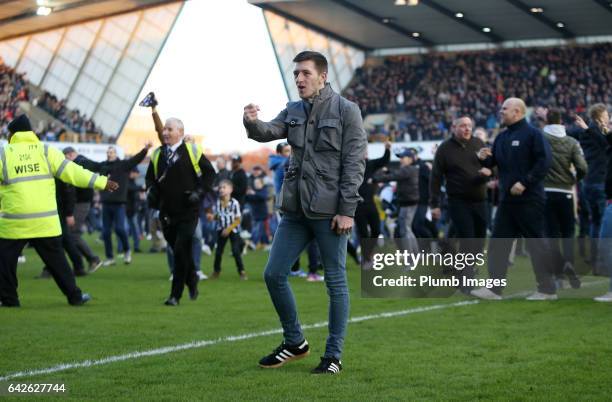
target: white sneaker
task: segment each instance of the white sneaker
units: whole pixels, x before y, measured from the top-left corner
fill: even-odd
[[[597,297],[594,298],[595,301],[602,302],[612,302],[612,291],[601,296]]]
[[[197,277],[198,275],[199,280],[207,280],[208,278],[208,276],[201,271],[196,271]]]
[[[503,298],[489,289],[485,287],[481,287],[483,288],[476,289],[471,291],[470,294],[475,297],[482,299],[489,300],[502,300]]]
[[[212,250],[211,249],[207,244],[203,244],[201,249],[203,253],[204,253],[210,256],[212,254]]]
[[[314,273],[312,273],[307,275],[306,280],[308,282],[323,282],[324,280],[324,276]]]
[[[557,294],[550,294],[538,292],[536,292],[526,298],[526,300],[534,301],[553,300],[557,300],[558,298]]]
[[[132,261],[132,256],[131,251],[127,251],[123,256],[124,262],[126,265],[131,263]]]
[[[26,262],[26,257],[22,255],[18,257],[18,263],[21,264],[27,263]]]
[[[116,263],[114,259],[105,259],[102,265],[105,267],[112,266],[110,265],[115,265]]]

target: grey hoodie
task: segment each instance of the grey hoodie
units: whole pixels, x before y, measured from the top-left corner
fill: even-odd
[[[587,171],[587,165],[580,144],[573,138],[566,135],[564,125],[548,125],[543,128],[544,136],[551,146],[552,156],[552,161],[551,166],[545,178],[544,183],[546,191],[566,192],[571,193],[574,185],[586,175]],[[572,172],[572,165],[576,173]]]

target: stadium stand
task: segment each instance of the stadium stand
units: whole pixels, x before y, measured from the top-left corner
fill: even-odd
[[[0,58],[0,138],[6,138],[7,129],[7,125],[14,117],[20,102],[29,100],[29,95],[26,81],[23,74],[17,73],[14,69],[4,65]]]
[[[612,78],[609,67],[612,61],[612,43],[591,46],[517,49],[455,53],[398,56],[366,60],[364,67],[357,69],[355,78],[344,92],[345,96],[359,104],[364,115],[387,113],[393,114],[391,125],[376,125],[370,132],[372,139],[385,139],[390,136],[393,141],[439,140],[448,135],[452,119],[460,115],[473,116],[477,124],[493,132],[498,126],[497,112],[503,99],[509,96],[516,96],[526,100],[527,105],[560,108],[566,119],[565,124],[572,124],[572,114],[585,112],[587,106],[597,102],[612,103]]]
[[[37,133],[42,139],[50,141],[95,142],[108,141],[92,119],[82,115],[78,109],[73,110],[66,107],[65,99],[60,100],[54,95],[46,91],[41,90],[33,86],[26,78],[26,73],[18,73],[12,68],[6,65],[0,60],[0,138],[6,138],[8,122],[13,118],[20,107],[27,110],[37,118],[33,119],[36,123],[34,127]],[[37,107],[48,113],[37,113],[32,107]],[[41,92],[40,96],[32,99],[32,92]],[[29,104],[23,106],[22,101]]]

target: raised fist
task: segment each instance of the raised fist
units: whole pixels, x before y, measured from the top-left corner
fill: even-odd
[[[244,107],[244,115],[243,117],[245,121],[249,122],[253,122],[257,121],[258,117],[258,111],[261,111],[260,110],[259,106],[252,103]]]

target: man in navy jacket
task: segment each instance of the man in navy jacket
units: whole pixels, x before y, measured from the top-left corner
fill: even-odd
[[[545,237],[545,195],[543,182],[551,163],[551,154],[550,147],[540,131],[525,121],[526,107],[524,102],[517,98],[508,98],[503,104],[500,114],[502,123],[506,128],[495,140],[493,149],[483,148],[479,151],[478,156],[484,166],[491,168],[497,165],[499,177],[500,204],[496,214],[492,237],[489,245],[488,258],[489,275],[493,279],[505,279],[508,266],[508,259],[514,238],[521,237],[526,238],[537,283],[537,290],[528,300],[549,300],[557,298],[555,286],[552,275],[552,268],[548,262],[550,256],[549,245]],[[499,286],[491,289],[483,288],[472,291],[473,296],[488,299],[500,299],[503,287]]]

